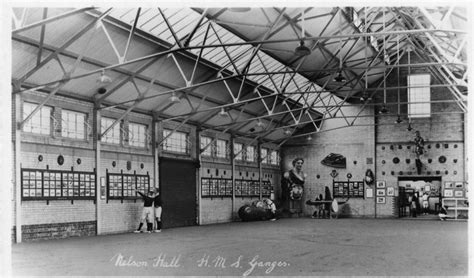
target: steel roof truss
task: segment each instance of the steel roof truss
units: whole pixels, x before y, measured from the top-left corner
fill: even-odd
[[[91,29],[108,14],[111,10],[112,9],[108,9],[107,11],[103,13],[98,17],[93,20],[70,38],[60,47],[43,60],[42,62],[29,71],[19,79],[19,83],[21,84],[22,83],[28,78],[35,73],[42,67],[45,65],[55,57],[69,46],[74,42],[81,37],[88,31]]]
[[[61,88],[65,86],[68,81],[63,81],[65,82],[60,82],[56,88],[51,92],[49,94],[28,116],[19,124],[19,129],[22,129],[25,123],[29,120],[48,102]],[[89,40],[87,41],[86,46],[82,49],[82,53],[78,56],[69,72],[65,72],[63,76],[63,77],[67,79],[76,69],[84,56],[85,51],[88,49],[89,44],[94,36],[95,33],[97,29],[95,29],[89,36]],[[61,66],[61,67],[64,72],[64,67]],[[55,57],[57,58],[57,54]],[[61,64],[59,61],[58,62]]]
[[[195,73],[202,57],[202,56],[204,49],[205,48],[201,48],[199,51],[199,54],[197,59],[196,60],[193,70],[190,80],[190,85],[192,85],[194,83]],[[203,43],[205,45],[207,40],[210,28],[210,24],[208,22],[206,29],[202,44]],[[189,41],[185,42],[186,47],[187,46],[189,45]]]
[[[40,64],[43,50],[44,38],[45,36],[46,26],[44,25],[41,26],[40,36],[39,47],[37,56],[37,60],[36,65],[38,65]],[[47,17],[48,8],[43,8],[43,19],[44,21]]]
[[[226,48],[225,43],[223,43],[220,37],[220,36],[216,30],[213,23],[211,22],[210,21],[210,25],[221,46],[224,51],[224,52],[232,65],[236,74],[240,74],[240,72],[236,65],[235,64],[232,57],[231,57]]]
[[[121,56],[118,50],[109,33],[106,27],[103,23],[102,21],[100,22],[99,23],[100,28],[101,27],[105,34],[111,46],[114,51],[117,58],[118,63],[122,63],[125,61],[123,61]]]
[[[181,48],[183,47],[181,43],[181,41],[177,36],[173,28],[169,22],[167,17],[165,15],[161,8],[158,8],[158,10],[162,17],[164,21],[168,28],[168,29],[172,35],[178,47]]]
[[[90,10],[96,8],[90,7],[86,7],[88,8],[77,9],[67,12],[63,14],[39,21],[29,25],[25,26],[23,26],[25,18],[23,13],[20,19],[16,17],[15,13],[12,13],[14,24],[16,29],[12,30],[12,34],[17,34],[23,31],[27,30],[53,22],[58,20],[64,18]],[[26,13],[27,8],[23,8],[26,9],[22,12]]]
[[[170,57],[171,57],[175,63],[176,66],[181,75],[181,76],[185,82],[186,86],[190,86],[191,84],[191,83],[190,79],[187,78],[185,73],[184,72],[182,67],[181,66],[174,53],[171,53],[167,56]]]

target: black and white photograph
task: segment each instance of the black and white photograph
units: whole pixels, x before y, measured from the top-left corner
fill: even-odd
[[[314,1],[96,1],[34,2],[6,0],[1,3],[2,67],[0,128],[1,210],[0,277],[204,276],[311,277],[419,277],[468,277],[472,274],[469,187],[473,167],[470,77],[474,42],[472,35],[474,4],[469,1]]]

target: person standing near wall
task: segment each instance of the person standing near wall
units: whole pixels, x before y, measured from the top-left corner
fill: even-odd
[[[161,218],[162,212],[162,200],[160,194],[158,190],[156,190],[156,194],[154,198],[154,212],[156,224],[157,224],[157,229],[153,231],[157,233],[160,232],[161,232],[162,226]]]
[[[142,212],[138,229],[133,232],[136,233],[140,233],[142,227],[146,220],[147,226],[147,233],[151,233],[153,226],[152,214],[153,212],[153,204],[155,196],[155,193],[153,189],[150,189],[147,195],[143,194],[142,192],[136,191],[143,199],[144,201],[144,206]]]
[[[423,214],[423,215],[427,215],[428,214],[429,204],[429,196],[428,192],[425,191],[422,197]]]
[[[292,213],[302,213],[303,206],[302,204],[304,185],[306,176],[302,169],[304,162],[303,158],[297,157],[292,162],[293,168],[287,172],[284,173],[282,181],[282,197],[284,209]]]
[[[418,196],[418,192],[416,192],[411,196],[410,207],[410,212],[412,217],[417,217],[417,209],[419,200]]]

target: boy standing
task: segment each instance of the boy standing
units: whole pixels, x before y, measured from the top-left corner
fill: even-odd
[[[155,220],[157,224],[157,228],[154,232],[159,233],[157,232],[161,232],[162,224],[161,220],[162,208],[162,202],[161,197],[159,192],[157,191],[155,196],[154,199],[154,206]]]
[[[147,233],[151,233],[153,229],[153,222],[152,218],[153,208],[153,203],[155,196],[155,194],[154,189],[150,189],[147,195],[144,194],[138,191],[136,192],[143,198],[144,202],[144,207],[142,212],[141,219],[138,229],[133,232],[136,233],[140,233],[142,227],[146,220],[147,226]]]

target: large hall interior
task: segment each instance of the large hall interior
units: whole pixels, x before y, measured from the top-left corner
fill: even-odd
[[[469,56],[472,51],[472,5],[462,2],[443,5],[405,6],[363,5],[331,6],[305,2],[302,6],[233,7],[229,6],[139,6],[12,6],[8,8],[11,72],[4,94],[6,142],[1,149],[6,156],[3,196],[7,205],[4,237],[8,242],[11,266],[8,275],[149,275],[164,276],[197,275],[212,276],[283,275],[340,276],[429,275],[468,276],[469,165],[470,139],[468,97]]]

